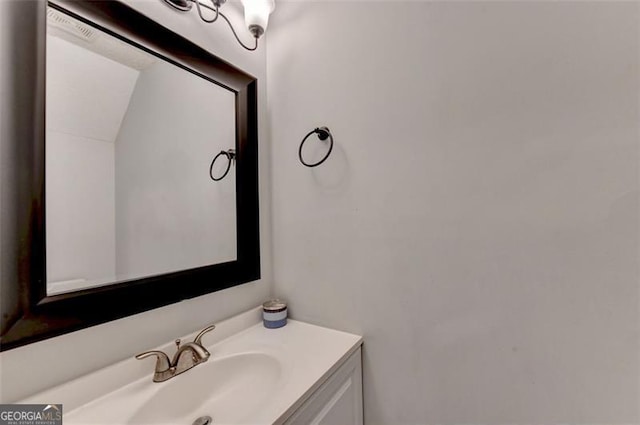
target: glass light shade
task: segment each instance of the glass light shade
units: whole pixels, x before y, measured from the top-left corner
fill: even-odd
[[[241,0],[244,7],[245,22],[247,27],[251,31],[252,27],[257,26],[261,28],[263,33],[266,30],[270,13],[275,9],[275,0]]]

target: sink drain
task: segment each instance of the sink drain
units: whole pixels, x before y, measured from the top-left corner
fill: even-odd
[[[212,418],[209,416],[202,416],[195,420],[192,425],[212,425],[213,423]]]

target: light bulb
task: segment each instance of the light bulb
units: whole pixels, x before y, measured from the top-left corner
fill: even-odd
[[[275,6],[274,0],[241,0],[244,7],[245,22],[249,31],[258,39],[266,30],[270,13],[274,10]]]

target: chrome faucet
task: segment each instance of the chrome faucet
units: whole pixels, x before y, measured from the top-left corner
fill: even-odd
[[[194,341],[181,344],[180,338],[176,340],[176,352],[171,361],[167,354],[161,351],[154,350],[141,353],[135,356],[136,359],[143,359],[152,356],[156,356],[156,361],[155,370],[153,378],[153,382],[163,382],[190,369],[199,364],[205,362],[209,359],[210,355],[209,351],[203,346],[201,342],[203,335],[215,329],[215,325],[210,325],[198,333]]]

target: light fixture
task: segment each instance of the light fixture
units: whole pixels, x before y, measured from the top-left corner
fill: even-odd
[[[270,13],[274,10],[275,5],[273,0],[241,0],[244,7],[245,21],[248,30],[253,34],[256,39],[260,37],[266,30]]]
[[[258,40],[264,33],[267,27],[270,13],[274,10],[275,6],[274,0],[241,0],[244,7],[245,21],[248,31],[254,36],[255,42],[254,47],[250,47],[244,44],[240,39],[228,18],[219,10],[227,0],[206,0],[209,4],[204,2],[204,0],[162,0],[167,4],[180,11],[190,11],[195,3],[198,14],[203,21],[207,23],[212,23],[217,21],[218,17],[222,17],[228,24],[234,36],[240,45],[244,48],[251,51],[256,50],[258,46]],[[203,12],[203,8],[215,13],[211,17],[207,18]]]

